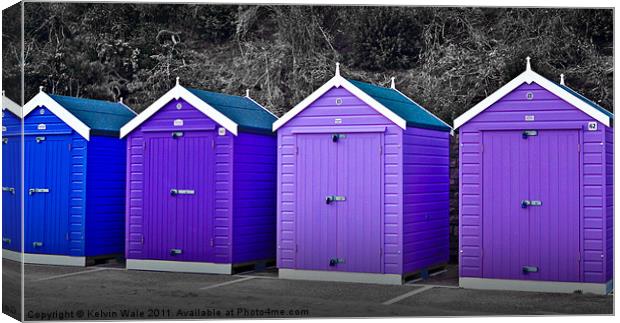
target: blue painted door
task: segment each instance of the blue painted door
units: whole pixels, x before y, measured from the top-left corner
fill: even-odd
[[[20,251],[21,241],[21,232],[20,191],[20,154],[20,147],[21,145],[19,136],[8,136],[3,138],[2,149],[2,244],[3,249],[16,251]]]
[[[71,169],[71,160],[70,151],[71,135],[45,135],[39,136],[27,135],[24,141],[24,202],[25,206],[24,225],[24,248],[26,253],[51,254],[65,255],[69,253],[69,229]]]

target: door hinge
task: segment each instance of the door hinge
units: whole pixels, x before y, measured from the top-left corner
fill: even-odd
[[[298,251],[298,244],[296,244],[295,247],[295,253],[299,252]]]
[[[577,256],[577,260],[580,264],[581,260],[581,254],[582,253],[578,252]]]
[[[381,144],[379,147],[379,155],[382,155],[383,153],[383,147]]]
[[[480,144],[480,147],[482,149],[480,149],[482,153],[484,150],[484,145],[482,144]]]
[[[144,235],[141,235],[140,243],[143,245],[144,243]]]
[[[297,145],[295,148],[295,154],[298,155],[299,155],[299,148]]]

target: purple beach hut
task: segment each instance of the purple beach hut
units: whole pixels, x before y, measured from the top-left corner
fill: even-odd
[[[232,274],[233,267],[267,262],[275,259],[276,215],[276,137],[271,131],[271,126],[276,117],[248,96],[235,96],[182,87],[177,81],[177,85],[121,129],[121,137],[127,137],[126,244],[127,269]]]
[[[430,268],[447,263],[449,255],[449,141],[451,127],[397,90],[394,84],[389,88],[343,78],[337,65],[335,76],[274,123],[273,128],[278,135],[278,247],[277,263],[280,278],[392,284],[401,284],[406,276],[426,271]]]
[[[467,288],[555,292],[572,292],[577,291],[605,294],[613,289],[613,114],[566,86],[562,75],[559,85],[532,71],[529,56],[525,71],[455,120],[454,127],[459,129],[460,152],[459,156],[460,178],[459,256],[460,286]]]

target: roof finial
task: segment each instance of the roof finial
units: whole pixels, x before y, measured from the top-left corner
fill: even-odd
[[[340,76],[340,63],[338,62],[336,62],[336,68],[335,75]]]
[[[250,98],[250,90],[248,89],[246,89],[246,95],[244,95],[248,98]]]
[[[43,92],[43,88],[45,88],[43,86],[39,86],[39,91],[40,93]]]
[[[123,101],[123,97],[121,96],[119,99],[119,103],[121,103],[122,105]]]
[[[565,85],[564,74],[560,74],[560,83],[561,85]]]
[[[5,96],[5,90],[2,90],[2,96]]]
[[[180,85],[180,81],[179,83],[180,79],[180,77],[177,76],[176,79],[176,84],[177,86]]]
[[[529,71],[531,70],[531,65],[530,60],[532,59],[528,56],[527,58],[526,56],[526,70]]]
[[[391,84],[390,86],[392,89],[396,89],[395,84],[395,77],[391,77]]]

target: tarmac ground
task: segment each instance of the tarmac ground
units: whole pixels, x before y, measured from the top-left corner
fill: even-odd
[[[260,272],[252,271],[231,275],[196,274],[126,270],[122,264],[108,263],[83,268],[24,264],[24,306],[25,320],[73,320],[176,319],[267,318],[433,316],[559,315],[582,314],[613,314],[613,295],[532,293],[528,292],[467,290],[458,288],[457,267],[452,265],[425,280],[413,280],[401,286],[290,280],[277,279],[277,268],[268,268]],[[3,313],[19,318],[21,307],[19,303],[20,287],[20,264],[3,258]]]

